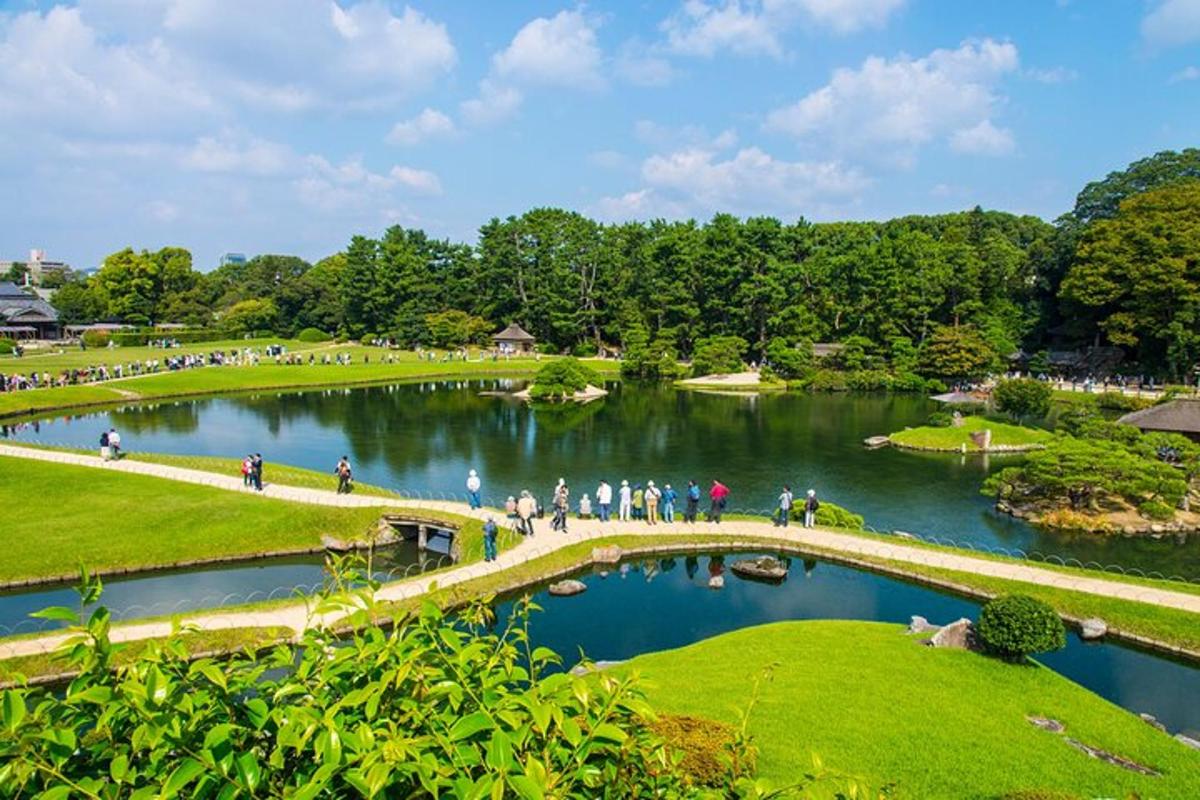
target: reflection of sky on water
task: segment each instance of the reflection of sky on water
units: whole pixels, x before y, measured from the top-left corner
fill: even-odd
[[[712,560],[704,555],[690,563],[687,557],[632,563],[628,571],[582,575],[590,590],[574,597],[554,598],[541,591],[534,599],[545,610],[532,618],[531,629],[535,643],[553,648],[573,664],[580,650],[596,660],[622,660],[646,652],[672,649],[739,628],[782,620],[847,619],[907,623],[912,615],[921,615],[938,624],[978,615],[978,604],[885,577],[819,562],[806,578],[803,560],[792,558],[789,578],[779,586],[738,579],[727,567],[740,556],[724,556],[725,587],[719,591],[707,588]],[[1154,714],[1172,730],[1200,729],[1200,669],[1112,644],[1086,644],[1071,634],[1066,650],[1042,658],[1049,667],[1129,710]]]

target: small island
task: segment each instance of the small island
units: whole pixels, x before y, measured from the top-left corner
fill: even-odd
[[[906,449],[939,452],[1019,452],[1042,449],[1053,438],[1051,432],[1003,422],[979,416],[964,416],[944,425],[928,425],[910,428],[890,434],[887,439],[894,446]]]
[[[599,373],[576,358],[567,357],[552,361],[539,369],[531,386],[512,395],[519,399],[544,402],[573,402],[586,403],[602,398],[609,393],[602,388],[603,380]]]

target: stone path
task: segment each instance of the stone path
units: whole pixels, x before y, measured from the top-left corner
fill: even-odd
[[[503,571],[572,545],[614,535],[644,536],[648,544],[660,537],[728,538],[732,541],[750,537],[832,552],[848,557],[880,558],[913,565],[921,565],[1049,586],[1106,597],[1140,602],[1200,614],[1200,595],[1060,572],[1028,564],[999,561],[928,549],[899,540],[892,542],[825,529],[779,528],[765,521],[727,520],[718,525],[709,523],[648,525],[643,522],[628,523],[570,520],[570,534],[551,533],[548,521],[540,521],[538,535],[521,540],[491,563],[479,562],[384,585],[376,595],[382,601],[410,600],[436,588],[446,588]],[[97,456],[0,445],[0,455],[137,474],[260,495],[242,486],[242,477],[129,460],[104,462]],[[482,518],[491,511],[473,511],[464,503],[336,494],[332,491],[267,484],[260,496],[279,500],[342,507],[419,508]],[[259,610],[197,612],[187,617],[187,623],[203,630],[277,626],[292,630],[297,635],[311,624],[332,624],[338,617],[312,618],[305,603],[298,603]],[[41,653],[57,647],[65,637],[59,634],[0,642],[0,658]],[[126,641],[170,635],[173,626],[170,620],[120,625],[112,630],[113,641]]]

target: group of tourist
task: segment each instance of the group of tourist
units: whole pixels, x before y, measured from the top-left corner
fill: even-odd
[[[111,428],[107,431],[103,431],[99,437],[100,453],[100,457],[105,461],[120,459],[122,454],[121,447],[121,437],[115,428]]]
[[[246,455],[241,462],[241,473],[243,477],[243,485],[247,487],[251,487],[260,492],[263,491],[263,468],[264,464],[263,459],[260,453],[255,453]]]
[[[66,369],[55,375],[45,371],[39,372],[0,374],[0,390],[5,392],[89,384],[130,377],[149,375],[167,371],[178,371],[210,366],[254,366],[260,362],[260,354],[251,347],[240,350],[186,354],[107,365],[102,364]]]

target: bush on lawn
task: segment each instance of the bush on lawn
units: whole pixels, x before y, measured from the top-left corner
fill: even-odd
[[[993,391],[993,398],[998,410],[1015,418],[1034,417],[1045,417],[1049,412],[1053,391],[1050,383],[1027,378],[1000,381]]]
[[[0,354],[10,354],[14,352],[16,348],[16,344],[13,340],[6,338],[0,338]]]
[[[815,516],[816,524],[824,527],[828,527],[859,531],[864,529],[865,522],[864,517],[830,502],[821,501]],[[804,497],[796,501],[796,506],[803,512]]]
[[[316,328],[309,327],[301,330],[296,337],[298,341],[309,343],[321,343],[331,341],[333,337],[329,334]]]
[[[662,715],[651,725],[651,729],[671,747],[682,754],[681,769],[689,780],[699,786],[723,788],[729,777],[731,756],[735,753],[737,739],[735,729],[723,723],[688,716]],[[733,768],[737,771],[752,772],[754,765],[752,756],[747,763]]]
[[[83,333],[81,337],[84,345],[90,348],[101,348],[107,346],[111,337],[106,331],[88,330]]]
[[[1020,662],[1030,655],[1062,649],[1066,644],[1065,627],[1054,609],[1044,602],[1025,595],[1007,595],[993,599],[983,606],[977,628],[980,640],[988,650],[1008,660]]]
[[[530,389],[530,396],[535,399],[544,399],[548,400],[569,398],[589,385],[600,386],[604,382],[597,372],[573,357],[565,357],[551,362],[540,368]]]

